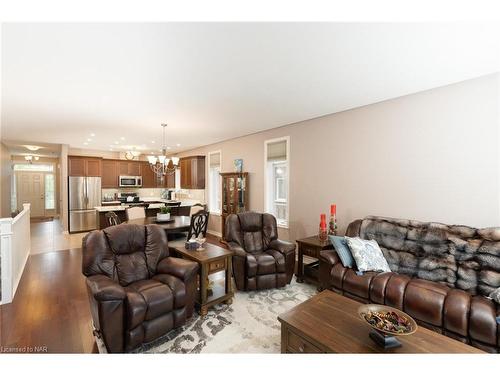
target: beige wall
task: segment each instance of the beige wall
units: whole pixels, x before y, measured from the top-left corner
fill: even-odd
[[[500,225],[500,192],[499,75],[496,74],[379,103],[211,145],[180,154],[184,156],[222,150],[222,171],[232,171],[234,159],[242,157],[244,170],[250,174],[250,209],[262,212],[264,205],[263,184],[264,140],[290,135],[290,226],[289,237],[293,239],[316,233],[320,213],[327,213],[330,203],[337,203],[339,227],[342,232],[351,220],[369,215],[379,215],[458,224],[465,224],[478,227]],[[220,231],[219,218],[211,217],[210,229]]]
[[[1,172],[0,185],[0,217],[11,217],[11,188],[12,170],[11,155],[8,149],[4,144],[0,142],[0,168]]]

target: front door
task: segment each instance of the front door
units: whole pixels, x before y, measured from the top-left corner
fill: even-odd
[[[22,211],[22,203],[31,203],[31,217],[41,217],[45,216],[45,202],[44,179],[44,173],[28,172],[19,172],[17,175],[17,197],[18,209]]]

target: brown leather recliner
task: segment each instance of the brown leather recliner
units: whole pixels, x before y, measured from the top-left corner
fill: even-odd
[[[169,256],[166,234],[162,228],[156,225],[145,225],[122,224],[99,231],[90,232],[83,240],[83,249],[82,272],[87,277],[86,281],[94,325],[105,344],[108,352],[123,352],[130,351],[165,334],[172,329],[183,325],[193,313],[196,290],[197,263]]]
[[[295,262],[295,244],[278,239],[276,218],[272,214],[249,212],[236,214],[231,214],[226,219],[225,235],[229,248],[234,251],[233,262],[233,273],[237,289],[242,290],[257,290],[283,287],[291,281],[294,272]]]

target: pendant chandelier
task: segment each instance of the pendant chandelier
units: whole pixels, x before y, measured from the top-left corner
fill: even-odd
[[[163,131],[163,135],[162,154],[158,156],[150,155],[148,157],[148,161],[153,172],[154,172],[158,179],[162,179],[166,175],[170,175],[174,174],[179,162],[179,157],[166,158],[167,151],[166,138],[166,130],[167,124],[161,124]]]

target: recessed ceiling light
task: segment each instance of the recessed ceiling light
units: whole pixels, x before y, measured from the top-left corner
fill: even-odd
[[[180,147],[182,145],[178,143],[178,144],[175,145],[178,147]]]
[[[95,133],[91,133],[90,136],[93,137],[95,136]]]
[[[125,139],[125,137],[120,137],[120,138],[123,142]]]
[[[153,144],[155,144],[155,141],[153,140],[150,142]]]
[[[167,150],[170,150],[172,148],[169,146],[167,146]]]
[[[86,142],[83,143],[84,145],[88,145],[88,143]]]
[[[92,140],[93,139],[89,138],[88,137],[87,142],[91,142]]]
[[[114,144],[117,145],[120,143],[117,141],[115,141]]]

